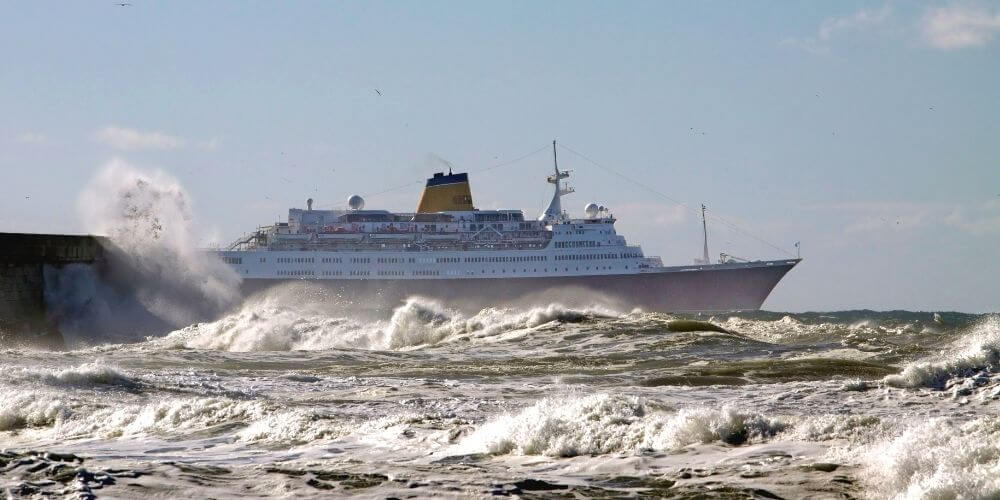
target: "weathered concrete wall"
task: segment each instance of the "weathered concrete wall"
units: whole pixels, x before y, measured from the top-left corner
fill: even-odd
[[[10,345],[14,343],[36,343],[48,347],[62,347],[62,338],[57,329],[46,313],[44,297],[45,285],[44,266],[58,267],[73,263],[92,263],[104,261],[103,240],[93,236],[54,235],[15,233],[0,233],[0,345]]]

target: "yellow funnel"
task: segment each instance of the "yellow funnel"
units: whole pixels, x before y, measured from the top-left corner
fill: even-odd
[[[449,211],[469,211],[474,210],[467,173],[451,174],[435,173],[433,177],[428,179],[417,209],[417,213],[423,213]]]

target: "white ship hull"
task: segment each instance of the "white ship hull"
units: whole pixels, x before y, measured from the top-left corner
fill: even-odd
[[[248,294],[291,281],[306,281],[320,285],[330,293],[329,300],[339,303],[372,307],[392,307],[411,296],[422,296],[473,307],[499,306],[525,300],[556,301],[581,304],[601,303],[621,309],[641,308],[648,311],[671,312],[703,312],[759,309],[776,284],[799,260],[786,260],[659,268],[655,271],[624,274],[498,277],[415,278],[307,277],[293,279],[245,278],[244,289]]]

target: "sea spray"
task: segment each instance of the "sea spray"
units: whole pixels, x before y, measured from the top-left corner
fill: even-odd
[[[966,498],[998,498],[1000,492],[1000,420],[993,416],[984,416],[960,424],[945,418],[937,418],[914,423],[899,434],[859,449],[864,469],[863,478],[870,488],[870,492],[886,498],[924,498],[943,499]]]
[[[757,414],[738,411],[732,408],[689,408],[670,414],[652,411],[643,398],[600,393],[595,395],[546,398],[518,412],[502,415],[491,420],[472,433],[457,449],[462,453],[476,453],[562,456],[613,454],[634,454],[649,450],[670,450],[697,443],[721,442],[736,445],[773,436],[787,427],[786,423]]]
[[[1000,371],[1000,316],[994,314],[985,317],[969,331],[965,337],[933,359],[917,361],[907,364],[899,374],[886,376],[884,380],[887,385],[902,388],[915,388],[922,387],[942,389],[956,380],[972,377],[985,380]]]
[[[554,303],[521,311],[501,308],[487,308],[469,316],[428,298],[412,297],[394,309],[388,320],[368,321],[327,303],[310,303],[299,289],[304,285],[290,284],[250,298],[237,310],[213,322],[195,324],[173,332],[161,341],[167,345],[188,348],[243,352],[338,349],[405,350],[463,339],[490,339],[513,332],[529,330],[551,322],[577,322],[596,317],[608,317],[605,310],[570,309]]]
[[[138,338],[166,325],[176,328],[212,318],[237,303],[240,277],[217,257],[196,247],[197,240],[191,198],[178,181],[162,171],[141,171],[116,158],[100,170],[80,195],[77,204],[83,227],[90,233],[107,236],[111,243],[106,249],[108,264],[104,272],[82,269],[78,266],[56,271],[45,297],[57,318],[75,330],[92,330],[82,332],[82,336],[134,330],[139,325],[147,326],[133,335]]]

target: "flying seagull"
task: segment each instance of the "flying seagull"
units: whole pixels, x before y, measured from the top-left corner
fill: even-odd
[[[378,90],[380,89],[375,88],[374,91],[380,96],[382,95],[380,91]]]
[[[113,5],[115,5],[123,7],[131,6],[133,4],[129,3],[117,3]]]

